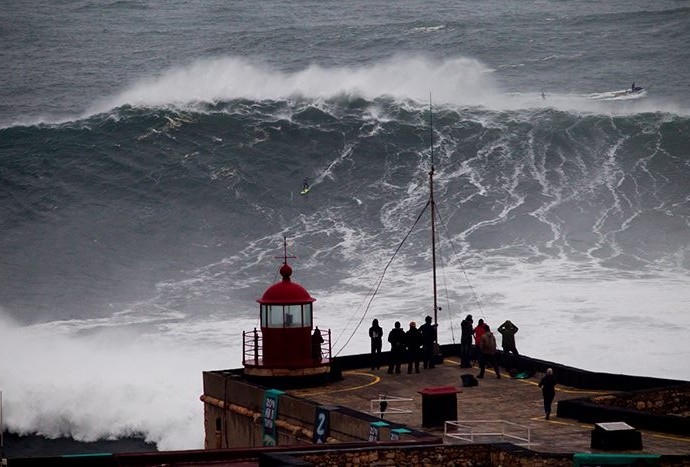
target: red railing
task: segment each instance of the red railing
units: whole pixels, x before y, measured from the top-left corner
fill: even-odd
[[[262,366],[263,356],[263,337],[261,331],[254,328],[254,331],[243,331],[243,365],[258,366]],[[330,329],[321,331],[324,342],[320,344],[320,349],[322,358],[320,364],[330,362],[332,358],[331,335]]]

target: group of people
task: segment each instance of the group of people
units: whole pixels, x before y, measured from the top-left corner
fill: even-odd
[[[402,329],[400,321],[396,321],[393,328],[388,334],[387,340],[391,347],[391,352],[387,373],[401,373],[401,365],[407,361],[407,372],[411,374],[414,368],[415,373],[420,373],[420,360],[424,369],[431,369],[435,368],[434,359],[435,348],[437,344],[437,324],[433,324],[431,316],[426,316],[424,323],[418,329],[415,321],[410,322],[408,330]],[[371,370],[380,369],[384,333],[377,319],[374,319],[369,330],[371,345]]]
[[[391,346],[391,357],[389,362],[388,373],[400,373],[402,363],[406,361],[408,365],[408,373],[412,373],[413,369],[418,374],[421,360],[424,369],[434,368],[434,350],[437,345],[437,324],[432,324],[432,316],[427,316],[423,325],[418,329],[414,321],[410,322],[408,331],[402,329],[400,322],[395,322],[394,327],[388,334],[388,341]],[[461,323],[461,368],[470,368],[473,360],[478,360],[480,368],[480,372],[477,377],[483,379],[487,364],[494,369],[496,375],[500,380],[500,371],[497,358],[497,348],[496,339],[489,326],[483,319],[479,319],[477,327],[473,327],[473,320],[472,315],[468,315]],[[369,332],[371,347],[371,369],[376,370],[380,368],[384,332],[379,323],[378,319],[373,319]],[[515,335],[518,331],[518,327],[508,320],[497,329],[502,336],[502,348],[505,356],[519,355],[515,342]]]
[[[387,373],[401,373],[401,365],[407,361],[407,373],[420,372],[420,361],[423,362],[423,368],[434,368],[435,349],[437,345],[437,324],[432,324],[432,318],[427,316],[423,325],[418,329],[415,322],[410,322],[408,330],[402,329],[400,322],[395,322],[394,327],[388,334],[388,342],[392,345]],[[468,315],[461,323],[461,347],[460,352],[461,368],[472,368],[472,361],[478,361],[480,371],[476,378],[483,378],[487,366],[493,368],[497,378],[501,379],[496,338],[488,324],[481,318],[474,327],[472,315]],[[519,328],[508,319],[496,329],[502,335],[503,364],[507,369],[512,369],[512,359],[519,355],[515,341],[515,336]],[[371,345],[371,370],[380,370],[384,332],[377,319],[374,319],[369,330]],[[552,369],[548,368],[539,383],[543,395],[545,418],[550,419],[551,406],[555,396],[556,381]]]
[[[461,323],[461,368],[472,368],[472,360],[478,360],[480,367],[480,372],[477,377],[483,379],[486,366],[490,365],[494,370],[500,380],[500,371],[497,358],[497,346],[496,339],[489,325],[483,319],[479,319],[476,327],[473,326],[473,315],[468,315]],[[502,337],[503,354],[506,359],[505,366],[509,368],[509,357],[519,355],[515,342],[515,335],[520,329],[508,319],[497,328]],[[472,342],[475,346],[473,352]]]

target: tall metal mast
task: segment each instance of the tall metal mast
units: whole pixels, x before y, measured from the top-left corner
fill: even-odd
[[[430,136],[431,158],[431,166],[429,175],[431,218],[432,251],[433,275],[433,290],[434,312],[434,324],[437,324],[437,313],[438,309],[437,300],[437,285],[436,262],[435,229],[435,207],[433,183],[434,169],[433,135],[433,115],[431,97],[430,93]]]

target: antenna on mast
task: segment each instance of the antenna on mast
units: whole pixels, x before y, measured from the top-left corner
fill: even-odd
[[[434,169],[434,160],[433,125],[433,112],[431,95],[430,91],[429,113],[430,129],[430,144],[431,166],[429,174],[430,197],[431,215],[432,254],[433,286],[434,324],[437,324],[438,305],[437,302],[437,285],[436,262],[435,220],[435,207],[433,183]]]
[[[433,139],[433,115],[432,100],[431,91],[430,93],[429,103],[430,115],[429,119],[430,125],[430,143],[431,165],[431,171],[433,175],[434,169],[434,162]]]

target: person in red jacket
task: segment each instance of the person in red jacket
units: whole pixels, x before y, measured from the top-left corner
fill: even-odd
[[[484,320],[480,318],[478,321],[478,325],[473,329],[473,334],[475,342],[475,360],[481,361],[481,352],[479,351],[481,338],[485,331],[485,325]]]

